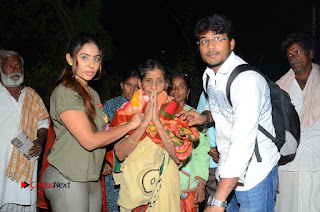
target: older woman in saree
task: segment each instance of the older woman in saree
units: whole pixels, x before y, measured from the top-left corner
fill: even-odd
[[[138,84],[141,89],[135,93],[130,101],[122,106],[117,112],[111,124],[113,126],[128,122],[135,113],[143,113],[144,117],[142,122],[139,127],[134,130],[129,132],[124,138],[115,145],[114,179],[116,184],[120,184],[120,193],[118,203],[121,211],[167,211],[176,212],[180,211],[180,189],[178,165],[190,155],[192,150],[192,142],[199,138],[199,132],[194,128],[190,128],[187,121],[175,117],[176,113],[180,112],[182,108],[176,100],[168,96],[165,90],[168,86],[168,80],[167,80],[164,67],[156,61],[152,60],[148,60],[143,64],[139,66],[139,79]]]

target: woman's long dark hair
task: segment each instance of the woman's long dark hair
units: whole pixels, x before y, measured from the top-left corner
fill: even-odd
[[[98,47],[100,55],[102,59],[102,51],[101,47],[99,43],[95,38],[95,37],[89,34],[78,34],[69,42],[67,51],[71,56],[73,58],[73,62],[72,66],[67,66],[62,72],[57,82],[57,85],[62,84],[78,93],[82,97],[84,106],[86,110],[85,112],[88,118],[92,128],[95,132],[98,131],[97,127],[94,121],[95,114],[96,112],[93,103],[91,94],[87,90],[86,88],[82,86],[80,82],[75,78],[76,73],[78,64],[77,55],[84,45],[88,43],[93,43]],[[101,78],[102,73],[102,69],[101,65],[103,60],[101,59],[100,67],[94,79],[96,80]]]

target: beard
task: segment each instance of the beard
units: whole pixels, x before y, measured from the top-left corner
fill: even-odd
[[[1,76],[1,81],[5,86],[10,87],[17,87],[21,85],[23,83],[24,79],[24,74],[15,73],[7,75],[5,74],[1,71],[0,70]],[[15,77],[18,79],[13,79],[10,77]]]
[[[202,57],[203,61],[206,62],[208,67],[212,69],[215,69],[216,67],[220,67],[229,57],[232,51],[222,53],[219,51],[213,50],[211,50],[208,52],[203,56]],[[214,58],[211,58],[211,56],[214,56]]]
[[[306,66],[302,66],[303,64],[302,62],[298,60],[293,60],[295,61],[291,61],[290,64],[291,67],[294,73],[299,73],[307,69],[307,68],[311,62],[305,65]]]

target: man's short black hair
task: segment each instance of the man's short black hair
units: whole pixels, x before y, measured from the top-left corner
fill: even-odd
[[[289,33],[286,38],[283,42],[281,46],[281,50],[285,55],[287,54],[287,50],[292,44],[297,43],[306,51],[308,52],[312,50],[314,50],[314,42],[312,38],[309,34],[300,32],[296,32],[294,33]]]
[[[216,15],[208,16],[200,20],[196,25],[194,30],[194,34],[197,40],[198,40],[200,35],[209,31],[212,31],[218,34],[221,34],[226,33],[230,40],[235,37],[235,31],[232,22],[224,16],[223,16],[219,14],[214,14]]]

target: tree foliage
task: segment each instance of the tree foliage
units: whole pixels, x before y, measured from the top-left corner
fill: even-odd
[[[38,91],[48,107],[50,95],[55,85],[55,83],[64,65],[66,65],[65,56],[67,43],[74,34],[80,32],[88,32],[93,34],[97,37],[101,44],[104,52],[104,61],[110,61],[115,51],[110,34],[106,31],[101,23],[104,5],[103,0],[7,0],[3,0],[0,12],[2,17],[0,23],[1,31],[0,48],[3,48],[17,51],[25,60],[25,66],[26,84],[34,88]]]

